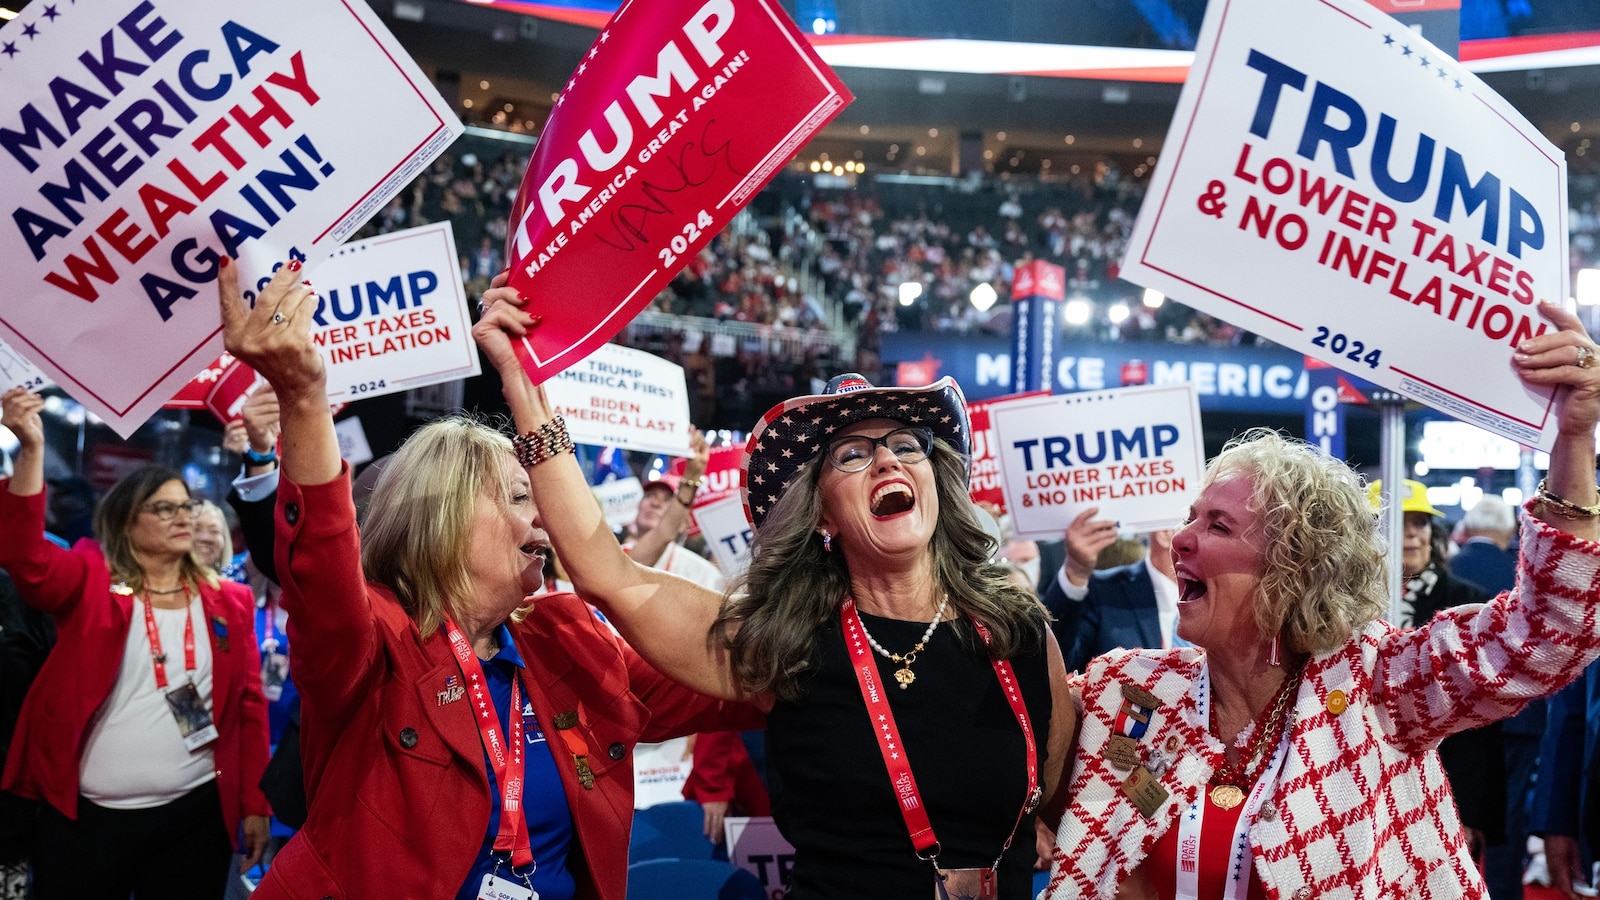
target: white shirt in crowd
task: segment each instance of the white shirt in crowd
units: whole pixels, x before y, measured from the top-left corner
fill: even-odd
[[[144,623],[143,598],[136,596],[118,678],[89,729],[80,764],[80,793],[98,806],[119,809],[146,809],[168,804],[215,777],[213,750],[211,744],[191,753],[187,748],[164,692],[156,684],[149,638]],[[186,609],[153,609],[154,616],[166,661],[168,689],[181,688],[191,676],[184,669],[185,617],[191,617],[194,626],[196,671],[192,673],[203,707],[212,711],[213,661],[202,604],[197,595]]]

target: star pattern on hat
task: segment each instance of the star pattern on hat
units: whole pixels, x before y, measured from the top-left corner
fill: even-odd
[[[747,517],[757,527],[805,463],[823,451],[832,435],[853,424],[869,418],[893,418],[911,425],[930,427],[936,436],[967,454],[970,440],[964,401],[958,385],[948,379],[923,388],[873,388],[858,376],[838,376],[825,394],[793,398],[774,407],[759,421],[750,437],[741,477]],[[848,381],[848,390],[835,390],[836,383]],[[777,492],[769,490],[774,482],[783,484]]]

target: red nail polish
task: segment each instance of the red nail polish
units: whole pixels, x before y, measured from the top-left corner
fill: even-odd
[[[224,255],[219,258],[219,268],[226,268],[230,265],[231,261],[230,257]]]
[[[542,315],[533,315],[530,318],[529,326],[533,326],[537,325],[541,323],[543,318]]]
[[[297,259],[291,259],[287,264],[287,268],[292,272],[298,272],[302,267],[301,261]]]

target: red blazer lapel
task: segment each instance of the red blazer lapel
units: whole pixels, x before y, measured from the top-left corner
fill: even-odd
[[[482,740],[473,717],[473,701],[454,656],[450,654],[447,642],[441,634],[435,640],[422,641],[422,648],[432,666],[411,682],[427,719],[453,753],[460,757],[483,775],[485,785],[487,778]]]
[[[204,628],[212,650],[212,709],[213,721],[219,723],[226,720],[235,687],[235,667],[230,657],[233,652],[243,652],[235,643],[244,640],[243,623],[235,621],[239,614],[223,601],[220,590],[202,584],[200,591]]]

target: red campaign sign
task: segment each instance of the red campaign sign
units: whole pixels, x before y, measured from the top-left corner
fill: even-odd
[[[154,452],[150,450],[110,443],[99,443],[91,452],[88,480],[96,493],[103,494],[125,477],[143,467],[155,463]]]
[[[991,425],[989,409],[998,402],[1050,395],[1050,390],[1040,390],[976,401],[968,401],[967,405],[972,436],[971,475],[969,482],[969,495],[973,502],[1005,511],[1006,507],[1000,473],[1000,456],[995,445],[995,435]]]
[[[510,262],[510,286],[528,296],[544,323],[514,345],[531,381],[540,383],[584,358],[622,329],[852,97],[774,0],[628,0],[604,28],[560,95],[537,145],[513,207],[506,257]]]
[[[1040,260],[1035,260],[1019,264],[1014,268],[1012,298],[1017,299],[1032,296],[1039,296],[1051,300],[1060,301],[1065,299],[1065,271],[1063,267]]]
[[[164,404],[165,409],[207,409],[224,425],[239,419],[241,408],[256,380],[255,371],[225,352],[221,357],[201,371],[170,400]]]
[[[740,468],[745,449],[745,442],[712,447],[700,487],[696,491],[693,507],[697,509],[717,502],[728,497],[739,495]],[[687,459],[675,458],[668,468],[669,473],[681,477],[685,470]],[[691,517],[688,534],[699,534],[699,525]]]

